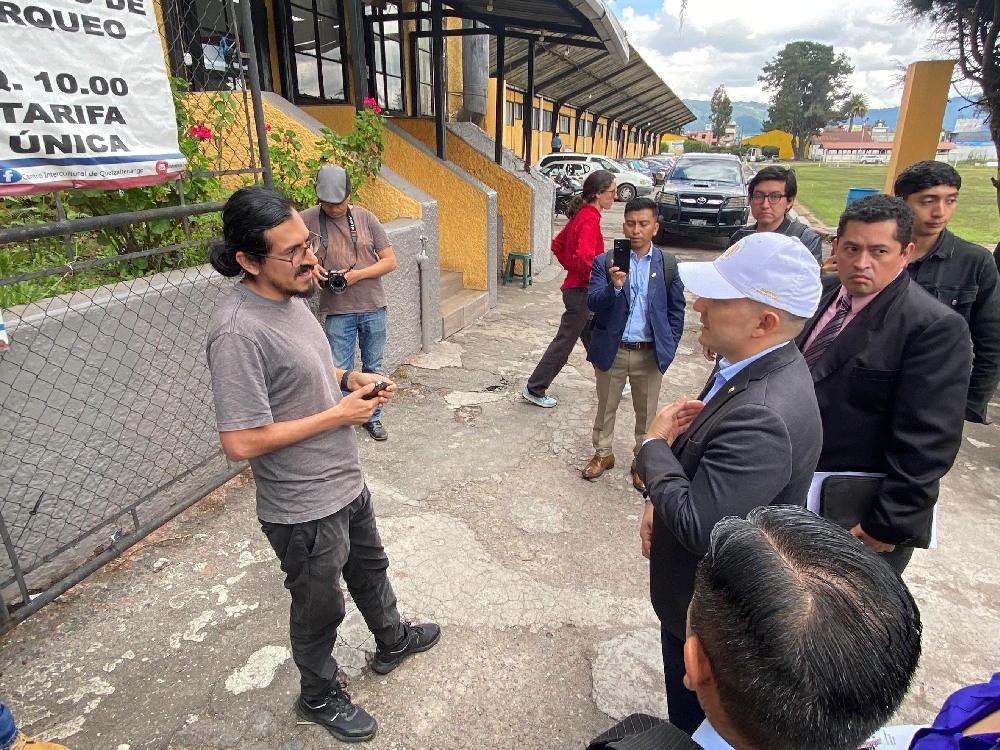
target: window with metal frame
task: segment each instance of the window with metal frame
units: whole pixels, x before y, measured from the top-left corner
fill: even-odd
[[[552,126],[553,114],[552,110],[542,108],[541,132],[552,132]]]
[[[417,98],[417,116],[433,116],[435,112],[433,89],[432,39],[428,37],[420,37],[416,43],[416,62]],[[431,2],[427,0],[421,0],[417,5],[418,12],[429,16],[419,21],[418,31],[432,31],[432,23],[429,17],[431,10]]]
[[[364,4],[365,14],[371,24],[371,40],[373,45],[374,69],[371,73],[375,83],[376,97],[379,104],[388,113],[405,114],[405,94],[402,64],[402,39],[399,20],[382,20],[385,14],[396,14],[400,12],[400,2],[384,2],[381,6]]]
[[[558,133],[568,134],[570,131],[570,119],[568,115],[560,115],[558,119]]]
[[[294,77],[295,99],[316,99],[328,101],[346,101],[345,84],[345,66],[343,56],[344,42],[341,4],[339,0],[290,0],[289,8],[294,49]]]

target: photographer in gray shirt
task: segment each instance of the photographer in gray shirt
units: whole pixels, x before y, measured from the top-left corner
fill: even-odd
[[[220,441],[230,461],[249,460],[257,487],[257,514],[263,531],[279,560],[291,598],[290,633],[293,658],[300,672],[301,693],[295,707],[299,717],[319,724],[341,741],[361,741],[375,737],[377,721],[353,703],[336,679],[338,666],[332,652],[345,611],[341,574],[377,643],[372,670],[386,675],[410,654],[431,649],[441,636],[437,624],[411,625],[401,619],[387,574],[388,560],[378,534],[370,495],[362,475],[354,426],[363,423],[395,393],[396,386],[382,375],[334,368],[325,334],[304,300],[327,275],[315,255],[315,239],[286,198],[269,189],[253,185],[232,194],[223,211],[223,242],[212,249],[211,264],[225,277],[243,277],[214,313],[209,326],[207,349]]]

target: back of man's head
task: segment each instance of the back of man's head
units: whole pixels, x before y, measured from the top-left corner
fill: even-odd
[[[853,750],[894,713],[909,687],[920,653],[921,622],[917,606],[902,580],[865,545],[840,528],[800,507],[770,506],[753,510],[746,519],[725,518],[713,529],[710,550],[699,566],[689,615],[690,635],[697,637],[710,666],[722,722],[738,736],[737,747],[759,750]]]
[[[961,177],[957,170],[949,164],[933,160],[925,160],[917,163],[902,171],[895,180],[893,192],[897,196],[906,200],[910,195],[942,185],[961,189]]]

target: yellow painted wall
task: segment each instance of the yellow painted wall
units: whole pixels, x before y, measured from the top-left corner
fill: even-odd
[[[447,154],[450,161],[497,192],[498,212],[503,219],[503,262],[500,266],[504,268],[508,252],[531,252],[531,231],[532,193],[530,188],[507,171],[456,136],[449,134],[447,141]],[[393,120],[395,124],[404,129],[431,149],[436,149],[435,122],[429,119],[406,118]],[[485,253],[481,262],[486,263]]]
[[[676,133],[667,133],[662,135],[660,139],[659,150],[660,153],[682,153],[682,151],[671,151],[671,143],[675,142],[679,142],[683,143],[686,137],[684,134]]]
[[[401,218],[418,219],[422,217],[422,208],[418,202],[382,178],[377,176],[358,191],[358,202],[373,212],[382,224]],[[274,127],[295,129],[303,146],[302,159],[318,158],[319,154],[313,145],[318,138],[314,133],[296,120],[265,100],[263,104],[266,122]],[[354,108],[341,105],[301,108],[307,113],[331,129],[340,132],[349,131],[353,125]],[[314,177],[307,175],[303,181],[307,183]]]
[[[895,180],[904,169],[920,161],[935,159],[940,135],[941,125],[948,99],[954,62],[950,60],[914,62],[908,67],[904,85],[904,90],[883,192],[892,194]]]
[[[754,145],[762,148],[763,146],[777,147],[779,150],[778,157],[781,159],[794,159],[794,153],[792,147],[792,137],[789,133],[779,130],[771,130],[748,138],[744,138],[742,142],[744,146],[749,145]]]
[[[384,157],[385,165],[418,188],[435,198],[438,203],[439,237],[439,254],[441,269],[462,272],[464,287],[483,290],[488,290],[486,265],[487,235],[487,201],[482,192],[466,182],[431,155],[426,154],[392,131],[387,130]],[[333,107],[309,107],[303,109],[331,129],[341,131],[353,120],[353,108],[349,106]]]

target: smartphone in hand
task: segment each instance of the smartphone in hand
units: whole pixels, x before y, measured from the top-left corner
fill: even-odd
[[[615,239],[613,247],[613,265],[623,272],[628,273],[630,269],[631,243],[630,239]]]
[[[388,384],[382,381],[377,381],[374,388],[371,392],[367,393],[361,397],[364,400],[370,400],[375,398],[379,396],[381,392],[385,390],[388,386]]]

